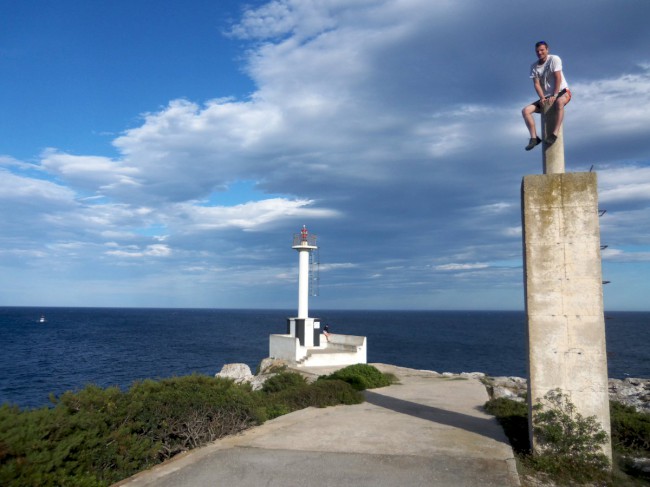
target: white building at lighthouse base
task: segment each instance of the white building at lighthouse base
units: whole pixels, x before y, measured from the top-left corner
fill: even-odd
[[[287,334],[270,334],[269,356],[272,358],[281,359],[298,366],[326,366],[351,365],[360,363],[367,364],[367,339],[363,336],[342,335],[330,333],[329,339],[321,332],[320,319],[316,318],[287,318]]]

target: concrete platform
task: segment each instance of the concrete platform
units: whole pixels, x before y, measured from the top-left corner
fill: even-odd
[[[365,392],[367,402],[359,405],[322,408],[310,408],[277,418],[234,437],[226,438],[174,458],[166,463],[116,484],[127,487],[149,486],[164,487],[251,486],[291,487],[332,486],[379,487],[383,486],[512,487],[520,485],[512,450],[500,426],[493,417],[482,412],[481,407],[488,398],[484,386],[476,379],[443,378],[433,373],[374,363],[380,370],[395,373],[401,384]],[[319,367],[314,370],[300,370],[317,375],[330,372],[329,368]]]

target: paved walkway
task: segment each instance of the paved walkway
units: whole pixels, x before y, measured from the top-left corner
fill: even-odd
[[[280,417],[233,437],[221,439],[207,446],[179,456],[159,466],[117,484],[124,487],[154,486],[159,487],[213,487],[217,486],[248,487],[314,487],[319,486],[389,487],[433,486],[456,487],[514,487],[520,485],[511,448],[501,428],[493,417],[482,412],[481,407],[488,398],[484,387],[477,379],[442,378],[434,373],[378,364],[374,365],[398,376],[400,384],[365,392],[366,402],[358,405],[323,408],[310,408]],[[327,368],[315,367],[309,370],[317,375],[329,372]]]

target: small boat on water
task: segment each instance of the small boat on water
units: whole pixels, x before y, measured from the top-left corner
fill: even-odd
[[[44,315],[41,315],[40,319],[37,321],[40,323],[46,323],[47,320],[46,319]]]

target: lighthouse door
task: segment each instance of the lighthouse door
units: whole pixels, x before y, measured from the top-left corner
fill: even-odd
[[[319,347],[320,345],[320,337],[321,333],[320,324],[320,319],[314,319],[313,324],[313,343],[315,347]]]

